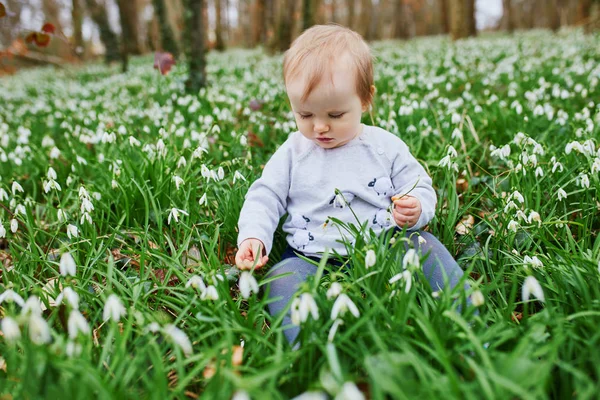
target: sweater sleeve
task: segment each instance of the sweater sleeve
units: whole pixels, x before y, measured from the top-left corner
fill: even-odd
[[[407,194],[416,198],[421,202],[422,212],[416,224],[408,230],[412,231],[420,229],[429,223],[433,218],[435,213],[437,198],[431,179],[424,168],[410,152],[406,144],[400,140],[400,146],[393,161],[391,179],[395,189],[395,194],[399,195]]]
[[[286,211],[288,194],[290,185],[291,147],[284,143],[273,155],[264,167],[261,177],[252,184],[247,192],[238,223],[239,232],[237,242],[238,247],[245,239],[254,238],[261,240],[265,246],[266,254],[270,253],[273,243],[273,235],[278,225],[280,219]]]

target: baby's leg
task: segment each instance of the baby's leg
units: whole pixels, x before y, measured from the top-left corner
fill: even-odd
[[[450,288],[454,288],[458,283],[464,274],[461,268],[443,244],[434,236],[427,232],[419,231],[420,236],[425,239],[425,243],[419,244],[417,234],[412,234],[411,239],[416,250],[421,249],[418,252],[421,257],[428,255],[422,265],[424,275],[428,280],[433,291],[444,289],[445,277],[448,281]],[[468,290],[470,286],[465,282],[463,290]],[[408,235],[413,233],[409,231]]]
[[[290,257],[278,263],[268,272],[267,277],[271,277],[292,272],[292,274],[281,278],[277,278],[270,283],[268,298],[273,301],[268,304],[269,313],[273,316],[280,314],[286,307],[295,294],[301,283],[305,281],[309,275],[314,275],[317,270],[316,266],[308,262],[297,257]],[[289,343],[293,343],[299,332],[299,327],[295,326],[285,329],[284,333]],[[282,322],[282,326],[291,326],[291,318],[288,310]]]

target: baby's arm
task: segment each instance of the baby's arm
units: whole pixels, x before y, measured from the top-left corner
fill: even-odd
[[[393,160],[391,179],[396,192],[392,199],[397,211],[394,216],[397,224],[401,225],[405,224],[412,230],[420,229],[429,223],[433,217],[435,213],[437,198],[431,179],[423,167],[410,152],[407,145],[403,141],[399,140],[400,145],[396,156]]]
[[[285,213],[290,183],[290,167],[291,163],[290,148],[284,143],[274,154],[265,166],[261,177],[253,183],[247,192],[238,223],[239,231],[237,243],[239,248],[236,260],[237,267],[242,267],[242,261],[250,256],[254,259],[260,255],[259,264],[266,262],[266,256],[270,253],[273,242],[273,234],[277,227],[281,216]],[[262,251],[256,253],[257,242],[264,246]]]

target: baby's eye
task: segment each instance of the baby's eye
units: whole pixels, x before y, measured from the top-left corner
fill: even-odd
[[[302,115],[304,114],[300,114],[298,115],[302,118],[300,119],[306,119],[312,117],[312,114]]]
[[[346,113],[341,113],[339,114],[333,114],[333,115],[331,114],[329,115],[330,117],[335,119],[340,118]]]

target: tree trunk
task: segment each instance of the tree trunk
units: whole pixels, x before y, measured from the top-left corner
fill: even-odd
[[[468,35],[471,36],[476,36],[477,32],[475,14],[475,0],[466,0],[466,18],[468,31]]]
[[[180,51],[171,26],[169,20],[165,3],[165,0],[153,0],[153,4],[159,27],[160,35],[160,44],[161,50],[169,52],[176,58],[178,58]]]
[[[465,0],[449,0],[450,22],[450,27],[452,39],[455,40],[468,37],[469,35],[468,25],[467,18],[467,5]]]
[[[548,7],[549,15],[549,21],[550,27],[555,33],[560,29],[561,23],[560,13],[561,13],[561,3],[557,0],[551,0],[549,9]]]
[[[596,0],[591,3],[588,23],[586,26],[585,32],[588,33],[596,32],[600,30],[600,1]]]
[[[206,86],[206,74],[205,45],[205,29],[203,16],[204,6],[204,0],[186,0],[186,32],[185,39],[188,43],[189,77],[186,86],[187,90],[196,95],[200,89]]]
[[[128,54],[142,54],[142,47],[140,43],[139,32],[138,14],[137,7],[137,2],[133,0],[117,0],[122,30],[123,42],[126,46]]]
[[[503,0],[503,16],[506,29],[509,33],[513,33],[514,31],[514,23],[513,18],[512,1],[510,0]]]
[[[347,27],[351,29],[353,29],[355,21],[355,0],[347,0]]]
[[[294,27],[295,0],[283,0],[282,3],[282,17],[279,22],[278,46],[278,50],[282,52],[286,51],[290,47],[292,40],[292,34]]]
[[[103,0],[99,2],[96,0],[86,0],[86,4],[92,19],[98,26],[100,33],[100,38],[105,48],[105,62],[109,63],[120,59],[119,45],[117,36],[110,28],[106,8]]]
[[[358,31],[365,39],[368,38],[369,33],[369,29],[373,5],[371,0],[361,0],[361,7],[360,14]]]
[[[407,19],[406,16],[406,6],[403,0],[395,0],[394,7],[394,24],[392,36],[395,39],[407,39],[409,35],[406,24]]]
[[[216,41],[215,48],[218,51],[225,51],[225,46],[223,38],[222,17],[222,9],[221,0],[214,0],[215,8],[215,18],[216,22],[215,29],[215,37]]]
[[[267,29],[267,22],[266,15],[265,0],[256,0],[254,12],[253,35],[253,45],[264,43],[265,39],[265,32]]]
[[[315,24],[315,0],[302,0],[303,7],[302,30],[306,30]]]
[[[331,22],[334,23],[338,23],[337,14],[337,0],[331,0]]]
[[[448,7],[448,1],[450,0],[439,0],[440,14],[440,16],[442,31],[445,35],[450,33],[450,23],[449,21],[450,19]]]
[[[73,45],[74,51],[77,57],[82,58],[85,53],[84,48],[84,44],[82,30],[83,17],[81,0],[72,0],[72,13],[71,11],[73,30]]]

